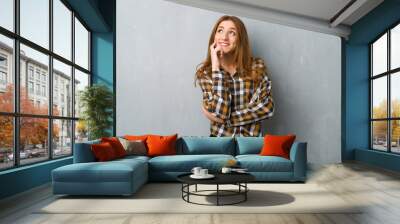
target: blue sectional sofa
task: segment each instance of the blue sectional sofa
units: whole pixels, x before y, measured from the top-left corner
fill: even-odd
[[[228,137],[182,137],[177,140],[176,149],[178,155],[150,157],[142,156],[128,156],[121,159],[105,162],[96,162],[89,145],[99,142],[95,141],[75,144],[74,163],[52,170],[52,185],[54,194],[83,195],[130,195],[134,193],[148,181],[158,182],[163,181],[175,181],[178,175],[189,172],[194,167],[199,166],[208,169],[212,172],[217,172],[231,159],[236,159],[241,168],[247,168],[249,172],[255,176],[257,181],[264,182],[277,181],[302,182],[306,181],[307,157],[307,143],[295,142],[292,146],[290,153],[290,159],[272,156],[262,156],[258,155],[263,145],[264,137],[238,137],[234,138]]]

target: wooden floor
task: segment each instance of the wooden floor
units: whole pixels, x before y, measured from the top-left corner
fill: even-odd
[[[0,223],[11,223],[46,224],[55,223],[59,224],[64,223],[79,223],[90,224],[94,223],[115,224],[158,224],[156,223],[168,224],[190,223],[197,224],[218,224],[222,223],[237,224],[241,223],[246,224],[273,223],[302,223],[306,224],[321,223],[359,223],[400,224],[400,174],[391,172],[357,163],[347,163],[325,166],[316,168],[309,172],[308,182],[316,183],[335,193],[349,203],[361,201],[368,205],[360,213],[354,214],[235,214],[115,214],[37,214],[32,212],[37,208],[55,199],[51,194],[50,185],[43,186],[33,190],[5,200],[0,202]]]

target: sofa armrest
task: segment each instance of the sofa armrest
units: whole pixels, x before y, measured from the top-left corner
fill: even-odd
[[[293,173],[293,177],[295,181],[304,181],[306,180],[307,166],[307,143],[303,142],[295,142],[292,146],[290,152],[290,159],[293,163],[294,168]]]
[[[96,160],[91,150],[91,145],[99,143],[101,141],[96,140],[94,141],[85,142],[79,143],[75,143],[74,147],[73,162],[74,163],[78,163],[95,162]]]

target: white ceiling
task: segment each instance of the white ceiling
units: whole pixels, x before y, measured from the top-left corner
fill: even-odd
[[[351,30],[351,26],[363,16],[380,4],[384,0],[166,0],[178,3],[229,14],[237,15],[279,24],[318,32],[336,35],[347,38],[350,34]]]
[[[328,21],[348,3],[352,0],[225,0],[228,2],[244,4],[262,8],[273,9],[279,11],[310,17],[314,18],[321,19]]]

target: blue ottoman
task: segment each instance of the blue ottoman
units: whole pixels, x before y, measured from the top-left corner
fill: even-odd
[[[52,171],[53,187],[53,193],[56,194],[81,195],[131,195],[137,191],[141,186],[147,182],[148,178],[148,168],[147,159],[133,158],[125,158],[119,160],[103,162],[76,163],[57,168]]]

